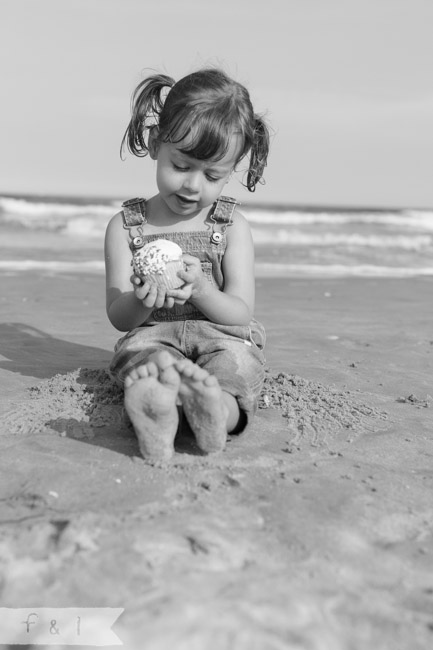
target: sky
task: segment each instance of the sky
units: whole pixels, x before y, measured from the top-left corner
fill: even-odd
[[[0,0],[0,193],[45,194],[114,197],[150,196],[156,191],[154,162],[147,158],[119,158],[119,145],[128,122],[132,90],[150,69],[178,79],[202,66],[217,65],[248,87],[256,112],[264,114],[272,130],[271,150],[264,183],[253,195],[241,186],[242,175],[236,176],[225,192],[245,202],[344,206],[429,208],[433,206],[433,38],[433,2],[427,0],[136,0]]]

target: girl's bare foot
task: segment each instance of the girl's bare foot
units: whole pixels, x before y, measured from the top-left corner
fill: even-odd
[[[178,425],[178,413],[176,402],[180,384],[180,377],[174,365],[174,358],[167,352],[163,351],[154,356],[153,360],[131,371],[125,378],[125,407],[133,426],[138,439],[141,452],[145,459],[166,461],[171,458],[174,452],[174,440]]]
[[[175,366],[181,378],[179,392],[185,416],[196,437],[198,446],[204,451],[208,453],[220,451],[225,447],[227,436],[227,423],[229,412],[223,398],[223,393],[216,377],[212,376],[204,369],[189,360],[185,359],[176,362]]]

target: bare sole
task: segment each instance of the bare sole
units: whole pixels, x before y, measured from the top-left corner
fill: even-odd
[[[139,442],[140,450],[145,459],[157,461],[167,461],[171,459],[174,453],[174,440],[177,431],[179,418],[176,402],[180,384],[180,377],[174,365],[174,360],[168,352],[161,352],[151,361],[131,371],[125,379],[125,408],[132,423]]]
[[[212,376],[205,370],[189,360],[181,360],[174,363],[181,379],[179,394],[185,416],[196,438],[197,443],[201,450],[207,453],[215,453],[225,448],[227,437],[227,427],[228,409],[224,401],[222,390],[216,377]]]

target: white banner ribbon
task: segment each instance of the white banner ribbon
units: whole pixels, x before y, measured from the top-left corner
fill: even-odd
[[[124,645],[118,636],[110,629],[124,610],[123,608],[90,608],[0,608],[0,644],[35,645],[85,645],[102,646]]]

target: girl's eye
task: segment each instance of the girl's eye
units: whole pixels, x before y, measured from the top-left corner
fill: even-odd
[[[173,163],[173,166],[175,170],[180,171],[188,171],[188,167],[182,167]]]
[[[216,178],[212,176],[208,175],[206,176],[208,180],[208,181],[213,182],[217,182],[221,179],[217,178]]]

